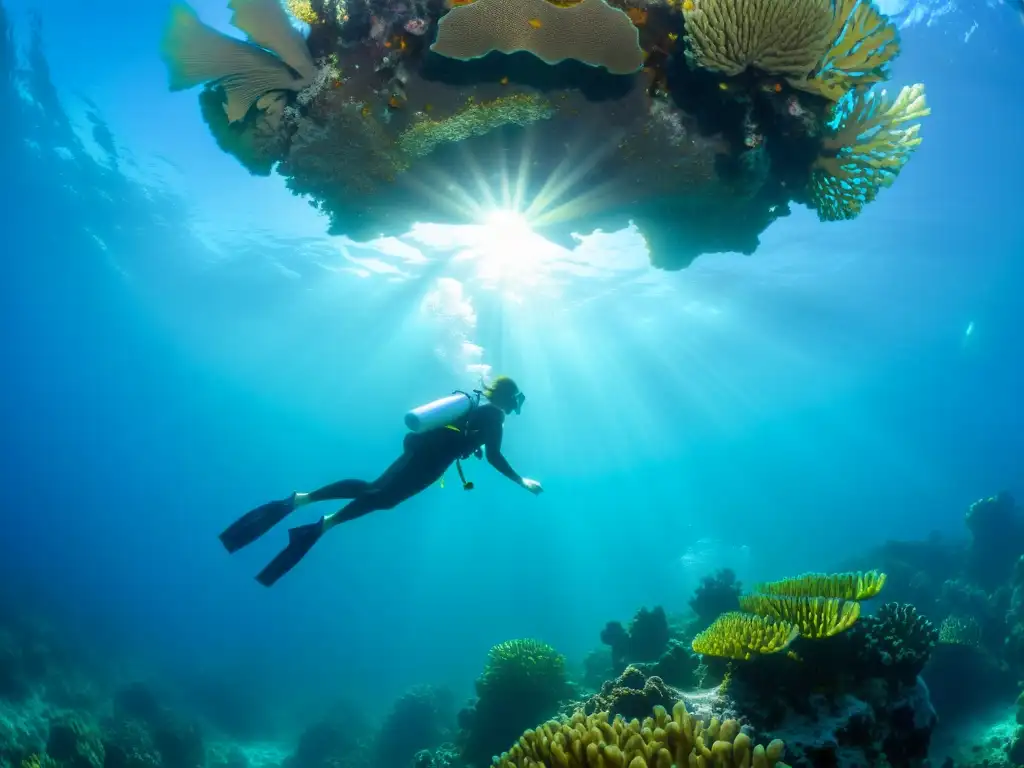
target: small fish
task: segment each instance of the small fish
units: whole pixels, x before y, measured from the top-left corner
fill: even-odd
[[[506,76],[500,79],[500,84],[504,86],[508,84],[510,79]]]
[[[669,41],[672,43],[676,42],[678,38],[678,34],[674,32],[670,32],[667,36]]]
[[[542,23],[540,19],[532,18],[527,21],[531,27],[535,29],[538,29],[542,27]]]
[[[643,26],[647,20],[647,12],[640,8],[630,8],[626,10],[626,14],[635,26]]]
[[[689,13],[695,11],[695,5],[694,0],[683,0],[682,9],[684,13]]]
[[[728,91],[729,87],[728,83],[722,82],[721,81],[718,85],[719,89],[723,91]]]

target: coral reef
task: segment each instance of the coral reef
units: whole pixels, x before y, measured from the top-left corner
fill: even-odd
[[[980,500],[971,505],[964,520],[972,538],[968,550],[968,571],[973,581],[985,590],[992,590],[1005,583],[1011,576],[1015,563],[1024,551],[1024,516],[1017,509],[1013,496],[1006,492],[1001,492],[995,496]]]
[[[205,25],[187,5],[174,4],[161,50],[174,91],[206,84],[200,97],[202,114],[219,146],[256,175],[281,174],[290,189],[330,217],[330,232],[365,240],[423,221],[476,224],[482,214],[471,193],[449,194],[474,185],[469,167],[491,173],[494,157],[529,153],[528,173],[516,183],[527,215],[538,232],[570,247],[577,231],[620,228],[632,221],[641,229],[656,267],[679,270],[705,252],[755,252],[762,231],[797,203],[812,206],[825,221],[853,218],[894,180],[920,141],[916,121],[928,113],[921,85],[904,88],[893,101],[868,89],[886,78],[900,47],[896,29],[869,0],[801,0],[784,6],[765,0],[409,0],[287,0],[290,15],[309,26],[306,36],[298,32],[277,0],[230,0],[232,22],[247,38],[239,41]],[[574,168],[565,178],[548,175]]]
[[[601,633],[601,642],[610,647],[613,669],[620,670],[631,662],[652,662],[658,660],[668,647],[671,636],[667,618],[663,608],[658,606],[653,609],[641,608],[631,621],[628,630],[617,621],[609,622]]]
[[[713,576],[705,576],[689,601],[689,605],[696,619],[689,625],[689,630],[694,634],[704,630],[720,615],[740,610],[739,602],[742,586],[731,569],[719,569]]]
[[[397,766],[408,765],[418,753],[449,741],[453,733],[455,722],[455,707],[453,694],[449,690],[436,688],[432,686],[419,686],[407,692],[395,702],[391,712],[384,721],[374,743],[373,752],[374,761],[381,766]]]
[[[658,677],[671,685],[687,688],[698,684],[697,673],[701,658],[691,649],[691,644],[674,639],[669,642],[668,647],[656,662],[637,662],[630,666],[642,671],[645,675]]]

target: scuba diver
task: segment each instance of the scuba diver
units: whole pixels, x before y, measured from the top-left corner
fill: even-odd
[[[473,484],[465,480],[460,461],[474,455],[481,458],[485,452],[489,463],[503,475],[535,495],[544,491],[540,483],[517,474],[500,451],[505,415],[520,414],[525,397],[511,377],[500,376],[482,390],[469,393],[459,391],[409,412],[404,421],[411,431],[404,437],[402,454],[377,479],[370,482],[356,479],[341,480],[309,493],[294,492],[287,498],[270,502],[247,513],[222,532],[219,537],[226,549],[232,553],[255,541],[299,507],[326,500],[351,500],[347,505],[315,522],[289,529],[289,544],[255,578],[269,588],[297,564],[325,532],[339,524],[379,510],[390,509],[418,494],[443,477],[447,469],[455,462],[465,490],[472,490]]]

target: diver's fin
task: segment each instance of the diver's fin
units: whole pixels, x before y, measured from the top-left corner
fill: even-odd
[[[289,529],[289,545],[283,550],[260,572],[256,578],[262,585],[269,587],[293,568],[308,552],[324,533],[324,522],[322,518],[317,522]]]
[[[255,541],[279,523],[294,510],[296,494],[292,494],[289,498],[270,502],[254,509],[237,520],[221,533],[219,537],[228,552],[232,553]]]

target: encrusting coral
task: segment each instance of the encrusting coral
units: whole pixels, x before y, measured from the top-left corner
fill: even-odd
[[[450,10],[439,22],[437,39],[430,49],[446,57],[464,60],[481,57],[493,51],[505,53],[528,51],[550,65],[570,58],[592,66],[603,67],[613,74],[636,73],[643,65],[643,52],[640,47],[637,28],[625,13],[602,0],[585,0],[563,8],[544,0],[476,0]]]
[[[911,122],[930,114],[922,83],[903,88],[894,100],[887,99],[887,92],[852,93],[836,109],[831,134],[824,138],[822,151],[812,169],[811,191],[813,203],[820,219],[828,221],[855,218],[866,204],[874,200],[879,190],[892,184],[913,152],[921,142],[919,134],[920,124]]]
[[[469,102],[460,110],[446,118],[436,120],[424,116],[403,132],[397,139],[397,146],[407,158],[412,159],[423,157],[431,153],[441,144],[459,142],[474,136],[483,135],[503,125],[515,125],[522,126],[553,117],[555,111],[549,101],[540,96],[529,94],[515,94],[484,102]]]
[[[750,737],[740,731],[739,723],[731,719],[721,722],[713,718],[708,726],[691,716],[682,702],[676,702],[671,715],[661,706],[654,707],[653,717],[629,721],[617,716],[609,721],[607,712],[586,716],[578,714],[565,721],[550,721],[535,729],[526,731],[516,744],[493,764],[499,768],[613,768],[670,768],[674,766],[691,766],[695,768],[788,768],[781,760],[785,747],[783,741],[775,740],[766,746],[753,746]]]

